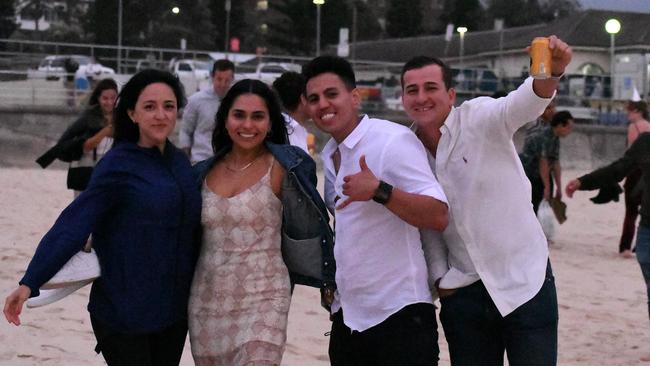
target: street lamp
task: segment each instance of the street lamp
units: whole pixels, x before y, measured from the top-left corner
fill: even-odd
[[[121,51],[122,45],[122,22],[123,4],[122,0],[119,0],[118,5],[118,36],[117,43],[118,41],[117,48],[117,71],[119,75],[121,72],[121,59],[122,49]]]
[[[180,13],[180,8],[176,6],[174,6],[171,10],[172,13],[176,15]]]
[[[231,0],[227,0],[225,1],[226,21],[226,25],[224,47],[224,52],[229,52],[230,24]]]
[[[620,31],[621,27],[620,22],[616,19],[613,18],[608,20],[605,24],[605,28],[606,32],[610,34],[610,80],[611,100],[614,100],[615,96],[614,94],[615,86],[615,70],[614,72],[615,64],[615,35]]]
[[[313,2],[316,6],[317,10],[316,31],[316,56],[318,57],[320,54],[320,44],[321,22],[321,7],[325,2],[325,0],[313,0]]]
[[[460,35],[460,48],[459,52],[460,66],[461,71],[463,67],[464,46],[464,36],[468,29],[467,27],[459,26],[461,27],[457,27],[457,31]]]

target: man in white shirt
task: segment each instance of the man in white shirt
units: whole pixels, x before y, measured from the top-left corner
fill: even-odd
[[[402,71],[403,104],[407,113],[414,121],[417,129],[416,134],[430,153],[430,164],[447,196],[450,207],[450,222],[442,236],[444,240],[432,243],[438,250],[432,266],[442,305],[440,317],[449,347],[452,366],[477,365],[486,366],[503,365],[505,350],[511,365],[555,365],[557,361],[557,329],[558,315],[556,291],[548,257],[547,241],[531,207],[531,188],[511,139],[516,130],[542,113],[553,97],[560,77],[571,60],[572,52],[569,45],[551,35],[552,73],[555,77],[548,79],[527,79],[518,89],[499,99],[479,96],[454,108],[455,92],[451,85],[451,70],[439,59],[424,56],[416,57],[405,64]]]
[[[306,98],[311,117],[319,128],[332,136],[321,154],[325,173],[325,200],[336,219],[336,242],[334,253],[337,264],[336,280],[337,290],[332,307],[333,321],[330,339],[329,354],[332,365],[436,365],[438,359],[436,314],[427,280],[427,270],[418,229],[423,228],[441,231],[447,226],[447,209],[445,196],[428,166],[425,149],[410,130],[395,123],[359,115],[360,97],[351,65],[344,59],[331,56],[322,56],[314,59],[302,68],[306,79]]]
[[[186,152],[192,163],[195,163],[207,159],[213,155],[212,140],[212,136],[215,126],[215,117],[221,101],[229,89],[234,79],[235,66],[231,61],[224,59],[215,61],[212,71],[212,88],[200,91],[189,97],[188,102],[183,113],[183,117],[179,132],[179,147]]]
[[[297,72],[289,71],[284,73],[273,82],[273,88],[278,96],[286,113],[282,113],[287,124],[287,129],[290,144],[302,148],[305,152],[310,153],[307,145],[308,131],[304,126],[309,118],[309,114],[304,96],[305,84],[304,76]]]

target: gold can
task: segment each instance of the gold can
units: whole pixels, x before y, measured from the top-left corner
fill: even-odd
[[[537,37],[531,42],[530,55],[530,75],[536,79],[546,79],[551,77],[552,69],[552,62],[551,51],[549,47],[549,39],[545,37]]]

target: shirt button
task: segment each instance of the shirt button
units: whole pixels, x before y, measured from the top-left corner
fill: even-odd
[[[328,262],[324,262],[324,266],[328,266]]]

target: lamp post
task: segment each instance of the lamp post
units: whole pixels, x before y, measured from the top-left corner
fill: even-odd
[[[229,35],[230,29],[230,20],[231,4],[231,0],[225,0],[226,22],[225,38],[224,43],[224,52],[228,52],[229,50],[229,43],[230,33]]]
[[[117,38],[118,36],[117,43],[117,71],[119,75],[121,72],[121,59],[122,49],[121,51],[122,45],[122,22],[123,4],[122,0],[118,0],[118,33]]]
[[[316,56],[318,57],[320,54],[320,44],[321,22],[321,7],[325,2],[325,0],[313,0],[313,2],[316,6],[317,11],[316,30]]]
[[[461,27],[457,27],[457,31],[460,35],[460,42],[459,57],[461,73],[462,73],[463,64],[464,48],[464,36],[468,29],[467,27],[459,26]]]
[[[615,60],[615,35],[620,31],[621,27],[620,22],[616,19],[613,18],[608,20],[605,24],[605,28],[606,32],[610,34],[610,80],[611,100],[613,101],[615,97]]]

